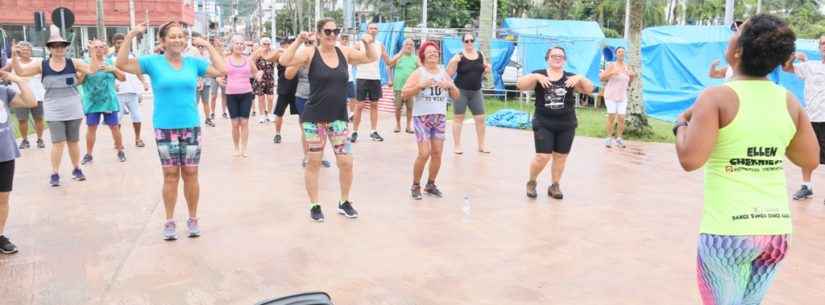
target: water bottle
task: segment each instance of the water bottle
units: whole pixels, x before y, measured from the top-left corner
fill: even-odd
[[[469,195],[465,195],[462,209],[463,210],[464,216],[465,221],[468,220],[471,214],[471,208],[470,197]]]

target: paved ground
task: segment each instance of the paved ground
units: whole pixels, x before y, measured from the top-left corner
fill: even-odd
[[[606,150],[598,139],[577,138],[563,185],[565,201],[553,201],[544,194],[537,200],[528,200],[523,195],[527,165],[534,149],[529,132],[492,128],[488,134],[493,155],[474,154],[471,128],[465,129],[465,155],[456,156],[448,149],[439,183],[447,197],[439,199],[410,200],[408,191],[415,148],[413,135],[392,134],[389,116],[383,113],[382,130],[388,141],[381,143],[363,141],[355,145],[355,183],[351,194],[363,217],[350,221],[332,213],[338,190],[336,168],[322,170],[322,197],[327,216],[326,224],[309,222],[295,118],[286,122],[285,144],[272,144],[272,127],[252,124],[250,159],[232,158],[228,120],[218,119],[218,128],[206,128],[201,178],[201,220],[204,236],[165,243],[160,236],[164,212],[160,200],[161,174],[154,143],[141,150],[128,145],[128,163],[117,163],[107,129],[100,130],[95,164],[85,167],[88,182],[67,182],[60,188],[48,188],[48,150],[29,149],[18,162],[8,233],[19,246],[20,254],[0,257],[0,294],[3,304],[250,305],[262,299],[310,290],[329,291],[336,304],[438,305],[495,304],[629,304],[700,305],[695,280],[695,246],[702,201],[700,173],[682,173],[671,146],[633,143],[625,150]],[[764,303],[776,305],[818,305],[825,297],[825,264],[821,262],[825,248],[825,206],[821,195],[807,202],[791,202],[795,227],[792,249]],[[185,208],[181,197],[177,219],[182,228]],[[817,190],[825,193],[825,177],[818,175]],[[799,176],[795,169],[787,172],[794,188]],[[463,197],[469,196],[470,215],[463,213]],[[544,174],[539,185],[545,191],[548,182]],[[70,170],[64,166],[63,176],[68,178]],[[125,132],[130,144],[132,131]]]

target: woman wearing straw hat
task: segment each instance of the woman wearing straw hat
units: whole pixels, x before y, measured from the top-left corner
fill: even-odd
[[[74,168],[72,175],[74,180],[81,181],[86,179],[80,167],[79,129],[84,114],[81,97],[77,89],[79,74],[93,74],[103,67],[98,66],[91,67],[81,60],[66,57],[67,47],[71,44],[60,36],[59,29],[52,24],[50,37],[46,44],[50,54],[49,58],[38,65],[21,66],[15,47],[13,51],[12,66],[16,74],[22,77],[27,77],[41,74],[43,85],[45,89],[44,100],[44,115],[48,125],[53,145],[51,155],[52,174],[50,178],[50,185],[55,187],[60,185],[59,171],[64,147],[68,146],[69,156]]]

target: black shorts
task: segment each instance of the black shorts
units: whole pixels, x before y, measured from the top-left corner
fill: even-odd
[[[287,106],[291,107],[290,108],[290,114],[295,115],[299,114],[295,104],[296,98],[294,93],[292,94],[278,94],[274,111],[274,114],[279,117],[283,117],[286,111]]]
[[[14,159],[4,162],[0,162],[0,192],[11,192],[12,190],[14,174],[15,166],[15,160]]]
[[[366,101],[377,101],[382,98],[382,91],[381,84],[380,80],[374,80],[358,79],[356,85],[356,99],[363,102]]]
[[[811,122],[813,128],[820,148],[820,164],[825,164],[825,122]]]
[[[575,135],[575,128],[571,128],[559,129],[549,128],[539,125],[534,125],[533,129],[534,131],[534,137],[536,153],[547,154],[555,153],[562,154],[569,154],[572,146]]]
[[[254,97],[253,92],[238,94],[226,94],[227,106],[229,113],[230,118],[233,119],[239,118],[248,119],[250,115],[252,104]]]

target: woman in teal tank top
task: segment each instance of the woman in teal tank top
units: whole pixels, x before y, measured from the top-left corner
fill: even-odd
[[[778,264],[784,257],[790,240],[791,223],[784,169],[785,158],[803,168],[815,168],[818,164],[818,145],[808,118],[793,95],[766,78],[768,74],[788,60],[794,51],[795,35],[784,20],[767,14],[760,14],[749,19],[731,38],[725,57],[734,69],[736,76],[726,84],[704,90],[691,108],[679,116],[674,132],[677,136],[676,149],[680,163],[687,172],[705,167],[704,208],[698,243],[697,280],[704,305],[755,305],[760,303],[775,274]]]

